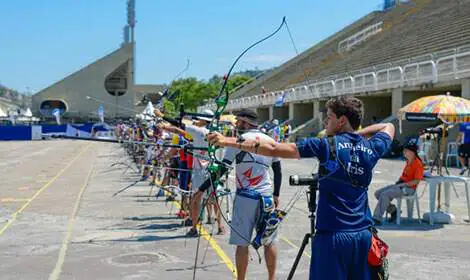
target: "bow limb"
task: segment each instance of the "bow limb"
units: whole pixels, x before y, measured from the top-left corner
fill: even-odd
[[[286,23],[286,19],[287,18],[283,17],[282,22],[279,26],[275,31],[254,43],[247,48],[235,59],[226,75],[224,77],[224,81],[218,95],[215,100],[217,107],[214,118],[215,119],[219,120],[221,115],[227,106],[229,97],[229,93],[227,89],[226,89],[228,81],[233,70],[235,66],[242,57],[250,50],[257,45],[267,40],[272,37],[281,30],[281,29]],[[222,96],[225,92],[225,96],[223,98]]]
[[[257,45],[269,39],[278,33],[285,24],[286,26],[286,19],[287,18],[283,17],[282,21],[278,28],[273,32],[254,43],[244,50],[234,61],[230,67],[228,72],[224,77],[224,81],[218,95],[215,99],[216,109],[214,113],[214,117],[211,121],[209,125],[209,131],[211,132],[220,130],[220,118],[228,104],[229,98],[229,92],[227,89],[227,84],[231,74],[235,66],[238,62],[246,53]],[[215,154],[216,148],[209,144],[209,148],[208,152],[209,156],[212,160],[209,166],[209,170],[212,170],[212,172],[217,172],[219,169],[217,165],[212,162],[216,159]]]

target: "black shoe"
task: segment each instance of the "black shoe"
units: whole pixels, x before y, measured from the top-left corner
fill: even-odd
[[[187,232],[186,237],[198,237],[199,235],[197,229],[193,228],[192,228]]]
[[[467,170],[467,168],[462,168],[459,174],[460,176],[464,175],[464,174]]]
[[[192,226],[192,220],[190,219],[186,219],[184,222],[184,226],[187,227],[188,226]]]

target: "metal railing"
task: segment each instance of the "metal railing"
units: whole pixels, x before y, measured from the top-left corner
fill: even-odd
[[[341,53],[349,50],[356,45],[366,40],[370,37],[382,31],[383,27],[383,22],[379,22],[377,23],[372,25],[343,40],[339,42],[338,47],[339,52]]]
[[[455,51],[454,54],[438,58],[435,60],[428,60],[419,62],[409,63],[403,66],[396,66],[373,72],[369,72],[358,74],[353,76],[343,75],[337,75],[344,78],[333,80],[325,80],[319,81],[306,85],[299,85],[280,91],[269,92],[264,94],[230,100],[227,109],[232,110],[243,108],[250,108],[274,105],[278,96],[286,94],[286,102],[298,102],[308,100],[313,100],[327,97],[384,90],[408,86],[415,86],[428,83],[434,83],[470,77],[470,51],[466,48],[457,48],[456,50],[461,49],[466,51],[464,52]],[[199,111],[215,108],[215,103],[210,103],[198,108]]]

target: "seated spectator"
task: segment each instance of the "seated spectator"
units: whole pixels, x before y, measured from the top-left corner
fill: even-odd
[[[380,189],[375,192],[375,197],[379,200],[375,209],[373,218],[377,226],[382,223],[383,214],[387,211],[391,215],[389,222],[395,222],[397,215],[397,210],[395,205],[391,204],[391,201],[396,198],[412,195],[416,192],[417,185],[423,177],[424,171],[423,163],[418,155],[418,145],[413,141],[405,145],[403,152],[404,156],[406,159],[406,165],[401,176],[398,181],[394,184]]]

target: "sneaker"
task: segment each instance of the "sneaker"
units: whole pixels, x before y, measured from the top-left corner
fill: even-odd
[[[225,235],[226,231],[224,227],[222,227],[218,229],[217,234],[218,235]]]
[[[185,227],[190,226],[192,226],[192,220],[190,219],[186,219],[183,223],[183,224]]]
[[[207,224],[212,224],[213,222],[212,223],[212,218],[208,217],[206,223]]]
[[[158,189],[160,190],[155,194],[156,199],[157,198],[161,197],[159,196],[164,196],[165,194],[163,190],[162,189]]]
[[[186,237],[198,237],[199,234],[198,233],[197,229],[193,228],[192,228],[187,232]]]
[[[180,218],[184,218],[186,215],[185,211],[180,209],[177,213],[176,216]]]
[[[467,168],[462,168],[459,174],[460,176],[464,175],[464,174],[467,170]]]

